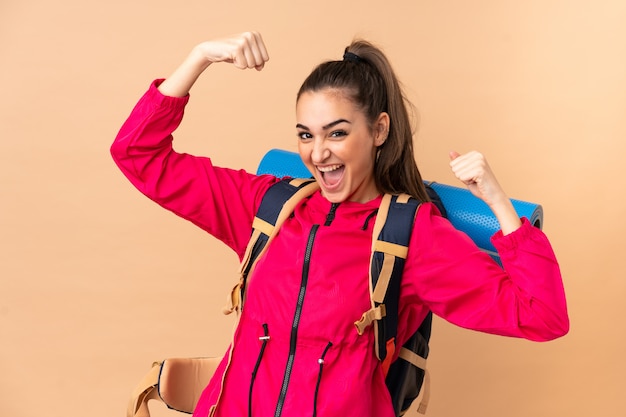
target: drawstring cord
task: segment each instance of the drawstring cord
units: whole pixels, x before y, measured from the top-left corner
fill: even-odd
[[[314,398],[313,411],[313,417],[317,417],[317,401],[322,374],[325,356],[332,344],[330,341],[325,348],[321,356],[318,360],[319,366],[319,372],[315,390]]]
[[[373,212],[368,215],[365,221],[363,226],[362,226],[361,230],[367,230],[370,220],[378,213],[378,209],[375,209]]]
[[[267,343],[270,339],[269,332],[267,324],[263,324],[264,336],[259,337],[259,339],[262,343],[261,347],[252,375],[249,392],[248,415],[250,417],[252,416],[252,397],[253,387],[258,369],[260,365]]]

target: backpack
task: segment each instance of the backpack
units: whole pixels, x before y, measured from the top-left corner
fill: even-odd
[[[395,341],[397,330],[401,278],[414,221],[420,201],[406,194],[396,195],[385,194],[381,203],[374,226],[370,271],[372,307],[354,324],[358,333],[362,334],[368,326],[375,322],[375,352],[383,367],[396,416],[402,416],[425,388],[417,411],[425,415],[429,397],[429,377],[426,366],[432,323],[432,313],[429,312],[419,328],[400,349],[398,359],[392,362],[396,348]],[[253,231],[242,264],[240,283],[233,289],[230,305],[226,313],[243,308],[246,280],[254,265],[273,238],[284,220],[292,213],[295,207],[302,199],[316,191],[318,187],[313,179],[283,179],[269,188],[263,198],[253,224]],[[447,213],[436,191],[425,183],[429,197],[445,217]]]
[[[356,331],[362,334],[369,325],[374,325],[376,357],[381,361],[386,375],[386,381],[396,416],[402,416],[422,393],[417,412],[425,414],[429,399],[429,375],[426,367],[433,314],[429,312],[419,328],[400,349],[397,360],[392,362],[396,349],[395,340],[397,334],[400,287],[402,273],[415,217],[420,201],[405,194],[395,195],[385,194],[379,208],[374,226],[370,270],[371,309],[363,313],[362,317],[355,323]],[[149,417],[148,400],[159,399],[172,409],[188,413],[192,413],[202,391],[207,384],[222,358],[175,358],[153,363],[153,367],[134,391],[127,412],[127,417]],[[240,280],[231,292],[224,313],[240,312],[245,302],[246,279],[286,218],[290,216],[299,202],[314,193],[320,186],[312,179],[295,179],[287,178],[274,183],[264,195],[254,220],[252,234],[241,263]],[[446,212],[435,190],[426,183],[428,195],[445,217]]]

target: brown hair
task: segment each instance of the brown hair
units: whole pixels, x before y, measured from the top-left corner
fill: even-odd
[[[394,194],[406,193],[425,201],[429,201],[422,179],[415,161],[413,147],[413,134],[407,106],[412,107],[411,103],[406,99],[399,82],[387,58],[379,48],[364,40],[354,40],[345,50],[344,60],[324,62],[316,67],[303,83],[297,95],[297,100],[305,92],[331,88],[341,90],[361,109],[372,127],[381,112],[386,112],[390,119],[389,133],[385,142],[379,147],[374,172],[375,183],[381,192]]]

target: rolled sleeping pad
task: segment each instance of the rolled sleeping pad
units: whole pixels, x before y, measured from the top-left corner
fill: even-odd
[[[271,174],[279,178],[285,177],[286,176],[294,178],[312,178],[313,176],[311,172],[305,166],[298,153],[279,149],[272,149],[266,153],[261,160],[257,170],[257,174]]]
[[[476,244],[479,248],[491,255],[493,259],[500,263],[499,257],[490,239],[500,228],[498,221],[485,202],[476,197],[467,189],[434,182],[424,181],[435,190],[440,197],[447,212],[447,217],[454,227],[468,235]],[[279,149],[271,149],[261,160],[256,174],[271,174],[277,177],[309,178],[313,176],[306,167],[297,153]],[[519,200],[511,199],[513,206],[520,217],[526,217],[532,225],[542,230],[543,224],[543,210],[541,205],[534,203]]]
[[[447,212],[447,216],[454,227],[466,233],[476,244],[479,248],[488,253],[500,264],[499,256],[491,242],[491,238],[500,228],[499,222],[487,204],[472,194],[468,189],[432,182],[425,182],[437,192]],[[510,199],[519,217],[527,217],[531,224],[541,229],[543,225],[543,210],[541,205],[520,200]]]

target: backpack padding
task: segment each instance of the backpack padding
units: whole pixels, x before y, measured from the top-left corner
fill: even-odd
[[[154,362],[150,370],[142,379],[133,391],[127,407],[127,417],[150,417],[150,414],[148,406],[148,401],[154,399],[160,399],[157,386],[162,362]]]
[[[127,410],[127,417],[150,417],[147,401],[154,399],[161,400],[168,408],[185,413],[192,414],[203,390],[207,385],[221,362],[222,357],[204,357],[200,358],[170,358],[160,362],[155,362],[152,367],[135,389]]]
[[[211,357],[207,358],[171,358],[163,361],[159,378],[158,389],[159,395],[165,404],[171,409],[188,413],[192,413],[201,395],[203,390],[208,384],[220,363],[223,358],[217,357]]]

